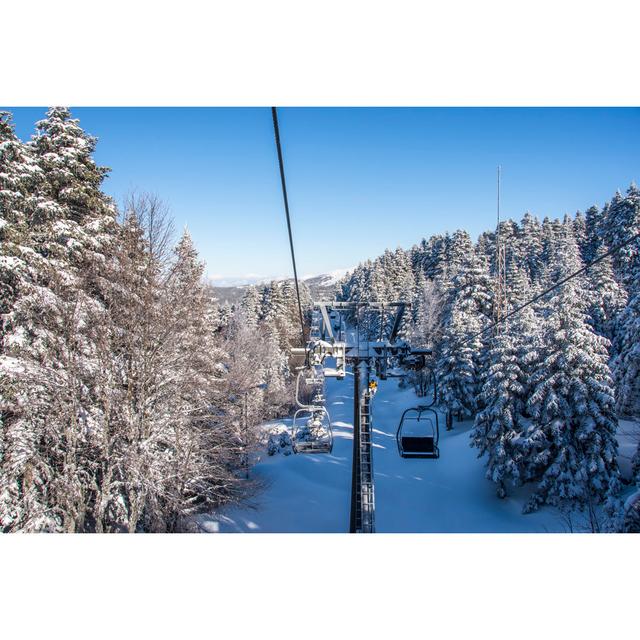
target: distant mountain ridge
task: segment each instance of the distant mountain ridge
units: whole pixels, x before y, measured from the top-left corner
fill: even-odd
[[[353,269],[337,269],[327,273],[313,276],[306,276],[301,279],[308,287],[314,300],[329,300],[335,298],[335,292],[337,284]],[[281,281],[292,280],[292,278],[272,278],[253,284],[244,284],[232,286],[216,286],[211,283],[211,290],[214,296],[220,304],[237,304],[242,298],[248,287],[253,286],[259,287],[274,280]]]

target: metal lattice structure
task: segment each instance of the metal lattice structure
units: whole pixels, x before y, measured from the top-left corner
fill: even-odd
[[[375,508],[371,404],[372,394],[369,388],[370,371],[375,370],[385,377],[389,360],[410,359],[415,356],[406,342],[398,337],[405,311],[411,304],[402,302],[333,302],[315,302],[312,314],[309,338],[305,346],[291,349],[292,360],[307,383],[331,377],[341,380],[346,376],[346,366],[351,365],[354,377],[353,451],[350,532],[375,533]],[[388,336],[373,341],[363,336],[360,330],[360,316],[364,310],[394,313]],[[297,452],[330,453],[331,445],[324,442],[298,442],[296,438],[298,420],[294,419],[294,436]],[[298,401],[300,407],[317,416],[328,415],[323,407],[324,395],[320,391],[310,406]],[[356,334],[350,340],[346,339],[343,312],[354,314],[356,323]],[[300,412],[304,420],[308,416]],[[328,432],[332,429],[329,423]]]
[[[359,490],[356,495],[355,516],[355,533],[375,533],[375,507],[373,461],[372,436],[371,395],[368,389],[360,395],[359,430],[358,463],[357,473],[359,477]]]
[[[501,176],[501,168],[499,165],[497,176],[497,217],[496,240],[496,268],[494,290],[494,296],[493,317],[495,329],[496,336],[502,328],[507,312],[506,268],[506,250],[505,245],[500,233],[500,198]]]

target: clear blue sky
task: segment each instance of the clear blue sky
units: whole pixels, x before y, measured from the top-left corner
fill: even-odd
[[[409,247],[424,236],[465,227],[474,236],[495,224],[495,177],[497,164],[503,165],[502,216],[519,218],[527,210],[539,216],[560,216],[608,200],[618,188],[625,189],[632,180],[640,181],[640,109],[622,108],[490,108],[282,108],[279,117],[299,270],[304,276],[349,267],[388,248]],[[290,260],[270,112],[267,108],[71,108],[85,130],[99,138],[96,161],[113,169],[104,189],[120,203],[125,192],[134,189],[155,192],[170,205],[178,228],[188,225],[211,275],[231,280],[255,275],[278,276],[291,274]],[[45,108],[11,108],[20,138],[27,139]]]

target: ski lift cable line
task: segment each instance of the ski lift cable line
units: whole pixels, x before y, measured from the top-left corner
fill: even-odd
[[[498,321],[491,324],[462,342],[460,346],[465,344],[493,329],[521,311],[547,295],[567,282],[585,272],[594,265],[609,257],[640,238],[640,232],[620,244],[612,248],[602,255],[588,263],[577,271],[567,276],[547,289],[521,305],[506,314]]]
[[[284,204],[293,269],[295,286],[299,315],[301,330],[302,345],[305,346],[304,324],[296,262],[293,240],[288,200],[283,160],[278,121],[277,110],[276,106],[271,108],[273,122],[274,132],[278,158]]]

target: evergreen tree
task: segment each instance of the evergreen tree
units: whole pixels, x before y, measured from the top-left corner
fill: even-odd
[[[497,336],[490,341],[490,348],[487,355],[486,372],[481,390],[480,403],[483,408],[477,416],[472,433],[472,446],[479,448],[479,455],[487,455],[487,478],[496,483],[498,497],[505,497],[508,483],[519,484],[523,481],[524,454],[521,441],[527,425],[527,413],[526,402],[531,392],[530,377],[539,360],[541,344],[538,326],[539,321],[531,307],[527,307],[499,327]],[[511,264],[510,275],[507,280],[511,307],[521,306],[531,294],[528,284],[529,280],[527,268],[518,268],[515,262]]]
[[[261,308],[260,310],[261,301],[259,292],[256,286],[249,286],[246,290],[240,304],[240,308],[242,311],[244,318],[244,322],[255,328],[260,320],[261,314]]]
[[[581,247],[582,257],[584,261],[590,263],[596,258],[603,243],[603,230],[602,226],[604,217],[603,210],[594,204],[585,212],[585,221],[584,242]]]
[[[448,409],[461,417],[472,417],[478,408],[479,382],[481,371],[481,355],[483,351],[483,336],[477,334],[490,323],[492,308],[492,285],[488,272],[488,268],[483,259],[472,253],[451,284],[450,290],[453,297],[445,310],[444,328],[439,346],[439,382],[441,398]]]
[[[446,292],[451,286],[455,277],[463,267],[467,265],[469,258],[474,252],[473,244],[469,235],[465,230],[457,230],[450,238],[446,237],[445,248],[445,262],[444,271],[442,277],[442,288]]]
[[[22,200],[27,227],[14,249],[28,258],[19,287],[13,287],[11,309],[4,317],[3,351],[6,357],[2,373],[4,427],[3,431],[2,496],[10,496],[11,510],[2,514],[3,525],[11,530],[82,530],[91,507],[95,477],[94,451],[98,417],[94,401],[99,392],[96,358],[100,345],[96,340],[95,328],[104,320],[103,300],[110,285],[106,273],[115,227],[115,213],[103,195],[96,196],[104,206],[98,211],[91,211],[81,220],[68,217],[64,193],[84,189],[85,174],[68,172],[66,190],[53,191],[47,165],[66,153],[49,149],[45,154],[34,144],[23,146],[20,155],[33,179],[22,183],[27,190]],[[7,147],[17,148],[16,140]]]
[[[611,258],[607,257],[590,267],[587,273],[588,295],[588,304],[587,311],[590,322],[597,334],[606,337],[609,341],[613,340],[618,316],[624,308],[627,300],[626,291],[615,280]],[[602,247],[597,250],[595,258],[600,257],[604,251]]]
[[[72,118],[69,109],[62,107],[54,107],[48,110],[46,118],[37,123],[37,134],[29,144],[37,158],[46,180],[46,194],[64,210],[64,217],[80,222],[87,216],[102,208],[105,200],[104,195],[100,190],[102,182],[109,170],[96,165],[92,156],[96,146],[97,140],[83,131],[78,120]]]
[[[516,483],[520,481],[521,452],[518,446],[518,441],[523,430],[523,420],[526,385],[526,377],[519,360],[518,337],[507,327],[493,339],[489,354],[488,371],[481,389],[481,398],[484,408],[477,414],[471,436],[471,444],[479,449],[479,456],[487,455],[487,478],[496,483],[498,497],[506,497],[506,486],[509,481]]]
[[[480,329],[480,323],[475,319],[467,316],[457,308],[455,303],[443,332],[438,351],[438,368],[439,376],[438,380],[440,399],[450,412],[457,415],[460,419],[473,416],[477,410],[478,377],[477,364],[478,354],[482,348],[482,340],[478,338],[470,339],[476,331]]]
[[[616,406],[619,416],[634,417],[640,416],[640,291],[632,296],[627,306],[620,317],[616,339],[616,356],[613,364],[616,378]]]
[[[519,226],[518,242],[519,246],[519,254],[523,257],[524,263],[527,267],[529,277],[532,283],[537,283],[540,278],[542,270],[542,256],[543,252],[542,229],[538,220],[528,212],[523,217]]]
[[[532,421],[524,440],[525,478],[539,480],[537,490],[525,510],[530,511],[545,503],[559,506],[586,507],[591,515],[596,504],[607,500],[612,507],[619,485],[616,457],[617,443],[615,438],[617,422],[614,410],[614,393],[608,364],[607,340],[595,334],[587,322],[580,280],[574,279],[566,283],[549,304],[549,311],[544,326],[542,356],[531,377],[533,388],[527,407]],[[556,256],[552,270],[557,279],[573,272],[580,261],[577,245],[572,234],[567,233],[562,251]]]
[[[557,219],[552,220],[545,216],[541,228],[542,249],[541,258],[541,263],[542,271],[541,276],[544,280],[544,272],[552,263],[556,259],[564,238],[571,235],[570,230],[562,225]]]
[[[22,283],[35,280],[38,269],[39,261],[31,245],[29,228],[34,221],[40,207],[45,208],[48,203],[39,197],[38,190],[42,180],[41,171],[29,149],[16,137],[13,127],[11,115],[6,112],[0,112],[0,315],[5,319],[13,304],[19,296]]]
[[[584,261],[587,244],[587,231],[586,218],[581,211],[577,211],[572,221],[567,215],[567,223],[572,226],[572,230],[582,256]]]
[[[603,235],[606,245],[610,248],[621,244],[640,232],[640,191],[635,184],[631,184],[624,197],[618,191],[606,210],[603,228]],[[615,271],[619,279],[625,286],[629,295],[635,294],[640,288],[640,242],[633,242],[614,254],[613,263]]]

